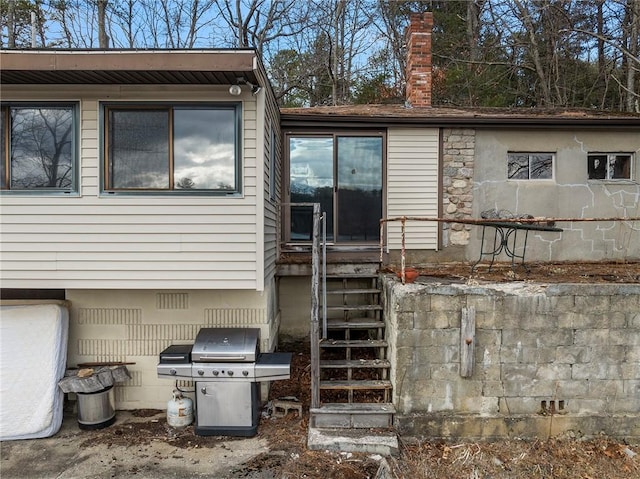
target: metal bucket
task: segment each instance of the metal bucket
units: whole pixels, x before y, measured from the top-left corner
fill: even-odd
[[[77,406],[78,422],[80,429],[90,430],[91,429],[100,429],[111,425],[116,421],[115,412],[115,402],[113,385],[100,391],[89,393],[77,393]]]

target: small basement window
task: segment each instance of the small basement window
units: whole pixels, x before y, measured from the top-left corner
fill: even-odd
[[[628,153],[594,153],[588,155],[587,159],[588,171],[588,178],[595,180],[629,180],[632,178],[631,173],[631,169],[633,155]]]
[[[544,180],[553,179],[553,164],[554,154],[550,153],[532,153],[510,152],[508,155],[508,165],[507,178],[513,180]]]

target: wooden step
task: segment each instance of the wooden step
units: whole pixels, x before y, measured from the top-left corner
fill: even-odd
[[[354,318],[347,321],[340,319],[327,319],[327,327],[330,329],[340,330],[345,329],[374,329],[383,328],[386,326],[384,321],[377,320],[373,318]]]
[[[328,339],[320,341],[320,347],[329,348],[357,348],[364,347],[362,348],[373,347],[384,347],[389,346],[387,342],[383,340],[341,340]]]
[[[330,295],[343,294],[347,295],[368,294],[381,294],[381,289],[367,288],[368,289],[360,288],[360,289],[356,288],[354,289],[336,289],[326,290],[326,294]]]
[[[390,368],[390,361],[383,359],[375,359],[371,360],[359,359],[354,360],[320,360],[320,368],[330,369],[369,368]]]
[[[375,414],[380,413],[393,414],[397,413],[395,407],[392,403],[325,403],[317,408],[310,408],[310,413],[321,414],[327,414],[347,412],[353,414]]]
[[[358,428],[387,428],[392,426],[393,415],[396,411],[393,403],[326,403],[317,408],[311,408],[310,411],[314,427]]]
[[[327,280],[332,280],[353,279],[355,280],[360,279],[369,279],[373,280],[378,278],[378,274],[360,273],[342,273],[340,274],[327,274],[326,277]]]
[[[332,381],[320,381],[319,385],[321,390],[388,390],[392,388],[391,381],[387,380],[336,380]]]
[[[370,304],[362,305],[349,305],[331,306],[327,306],[327,311],[380,311],[384,308],[380,305]]]

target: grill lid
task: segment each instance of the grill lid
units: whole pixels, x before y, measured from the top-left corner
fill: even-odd
[[[258,354],[258,348],[259,328],[201,328],[197,335],[192,349],[191,356],[192,361],[197,362],[254,362]]]

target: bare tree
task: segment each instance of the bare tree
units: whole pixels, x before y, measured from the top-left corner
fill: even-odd
[[[199,38],[200,31],[209,27],[213,23],[211,18],[205,19],[205,16],[216,4],[215,0],[160,0],[159,3],[162,13],[162,17],[164,21],[164,31],[166,35],[166,46],[173,48],[193,48]]]
[[[230,29],[231,37],[224,40],[232,46],[242,48],[253,47],[264,55],[268,44],[272,42],[279,43],[282,39],[295,36],[301,33],[305,27],[309,29],[309,4],[305,2],[299,2],[295,0],[227,0],[216,2],[214,8],[222,21]]]
[[[0,0],[0,47],[15,48],[21,48],[30,46],[32,41],[31,20],[31,14],[37,11],[39,0],[33,2],[25,0]]]
[[[636,73],[640,68],[640,62],[638,62],[640,23],[640,0],[628,0],[627,8],[629,21],[628,22],[628,48],[629,54],[627,58],[626,93],[626,111],[640,111],[640,92],[636,87]]]
[[[98,34],[99,48],[107,49],[109,46],[109,37],[106,32],[106,11],[108,4],[108,0],[97,0],[97,10],[98,30]]]
[[[15,26],[16,22],[15,19],[16,9],[15,0],[8,0],[7,17],[7,38],[8,48],[15,48],[16,46]]]

